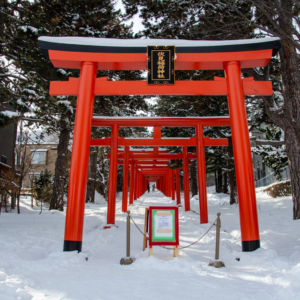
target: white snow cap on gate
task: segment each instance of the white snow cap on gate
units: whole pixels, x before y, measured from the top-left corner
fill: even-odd
[[[38,38],[39,46],[46,57],[49,50],[100,53],[146,53],[147,46],[176,46],[176,53],[205,53],[228,52],[251,51],[273,49],[273,55],[275,55],[281,47],[280,38],[276,37],[272,37],[255,39],[227,40],[214,41],[208,40],[193,40],[171,39],[125,39],[103,38],[79,37],[56,37],[42,36]]]
[[[193,40],[171,39],[126,39],[104,38],[77,37],[58,37],[42,36],[37,39],[40,41],[63,44],[89,45],[93,46],[122,47],[145,47],[149,45],[161,45],[165,46],[170,45],[174,45],[178,47],[187,46],[193,47],[198,46],[202,47],[209,46],[223,46],[230,45],[253,44],[271,42],[280,41],[281,38],[275,37],[252,39],[228,40]]]

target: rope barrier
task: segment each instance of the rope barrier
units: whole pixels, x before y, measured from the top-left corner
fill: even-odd
[[[219,219],[217,218],[212,224],[209,228],[202,236],[192,243],[186,246],[180,247],[178,248],[181,250],[189,247],[195,244],[201,240],[211,229],[215,224],[216,226],[216,221]],[[130,218],[133,222],[136,227],[143,236],[147,238],[147,237],[141,230],[135,222],[133,218],[132,218],[130,214]],[[174,248],[170,248],[165,246],[159,246],[159,247],[169,250],[174,250]]]

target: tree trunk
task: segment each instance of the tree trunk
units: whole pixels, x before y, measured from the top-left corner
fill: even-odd
[[[291,130],[287,130],[286,133],[286,147],[287,155],[289,159],[290,172],[291,178],[292,195],[293,207],[293,219],[300,219],[300,170],[300,143],[298,139],[297,138],[297,134],[296,134]]]
[[[4,14],[0,13],[0,27],[1,41],[3,41],[4,24],[3,15]],[[0,3],[0,7],[3,11],[6,8],[7,4],[7,0],[1,0]],[[0,54],[2,54],[2,42],[0,45]]]
[[[93,147],[93,149],[91,149],[89,161],[88,179],[87,186],[86,199],[86,203],[89,202],[94,203],[95,196],[96,182],[97,162],[98,151],[98,147]]]
[[[280,3],[281,7],[278,11],[279,29],[278,34],[281,38],[281,49],[279,50],[280,60],[280,68],[282,83],[282,94],[284,101],[283,105],[279,110],[272,97],[264,97],[264,102],[268,116],[276,125],[282,128],[285,134],[286,153],[289,159],[292,191],[293,211],[293,219],[300,219],[300,167],[299,157],[300,153],[300,103],[299,99],[300,91],[300,83],[299,60],[298,52],[295,48],[295,41],[293,35],[293,21],[292,17],[293,13],[293,0],[281,0]],[[266,80],[269,75],[266,67],[265,74]]]
[[[217,187],[216,192],[218,193],[222,193],[222,177],[223,179],[222,172],[222,168],[220,167],[218,167],[217,172]]]
[[[116,192],[119,193],[117,192],[122,192],[123,188],[123,166],[118,166],[117,171],[117,183]]]
[[[12,193],[11,200],[11,209],[15,209],[16,203],[16,192],[13,191]]]
[[[214,174],[215,187],[215,191],[217,191],[217,184],[218,186],[217,178],[216,171],[215,169]]]
[[[66,173],[68,162],[68,148],[70,136],[70,131],[67,127],[67,122],[62,119],[60,120],[61,130],[59,139],[59,143],[57,149],[57,157],[55,167],[55,174],[53,188],[53,193],[49,209],[57,209],[63,212],[64,199],[64,187],[66,179]]]
[[[21,190],[20,188],[17,196],[17,213],[20,214],[20,196]]]
[[[190,171],[191,177],[191,187],[192,197],[198,194],[197,181],[197,168],[196,170],[197,166],[196,165],[197,161],[193,159],[192,164],[190,167],[191,173]]]
[[[180,171],[180,190],[183,191],[184,189],[184,184],[183,171],[182,173],[180,169],[179,173]]]
[[[234,160],[233,147],[232,143],[232,139],[230,136],[228,139],[228,157],[229,155],[228,162],[228,176],[230,191],[230,204],[234,204],[238,202],[237,191],[236,178],[235,173]]]
[[[300,219],[300,120],[300,100],[299,102],[300,88],[299,57],[293,42],[293,35],[292,31],[293,25],[293,21],[291,17],[293,13],[293,0],[281,0],[281,9],[279,13],[279,22],[280,28],[284,33],[281,40],[282,46],[279,52],[280,56],[280,68],[283,88],[282,93],[284,100],[284,105],[281,111],[274,110],[274,105],[268,98],[264,98],[268,115],[273,122],[284,130],[285,134],[286,150],[289,160],[291,179],[292,192],[293,210],[293,219]]]
[[[0,207],[0,215],[1,215],[3,203],[3,192],[1,192],[1,196]]]
[[[222,192],[226,194],[227,192],[228,194],[228,188],[227,184],[228,186],[227,176],[227,172],[225,172],[223,176],[224,180],[223,187],[223,191]]]
[[[4,192],[4,196],[5,206],[5,212],[8,213],[7,204],[7,194],[8,193]]]
[[[19,185],[17,197],[17,213],[20,214],[20,198],[21,190],[22,186],[23,178],[24,177],[20,176],[20,180]]]

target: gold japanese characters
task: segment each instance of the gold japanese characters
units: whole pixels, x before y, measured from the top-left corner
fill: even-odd
[[[148,64],[148,84],[175,84],[175,68],[174,64],[175,58],[175,46],[147,46]]]

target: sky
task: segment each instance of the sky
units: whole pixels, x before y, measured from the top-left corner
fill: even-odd
[[[134,33],[136,33],[143,29],[144,27],[142,23],[142,20],[143,19],[139,18],[139,13],[135,15],[132,20],[131,20],[125,23],[128,24],[130,24],[132,22],[134,23],[133,28],[132,27]],[[116,4],[116,9],[121,9],[122,12],[125,13],[125,9],[123,4],[121,0],[118,0]]]

